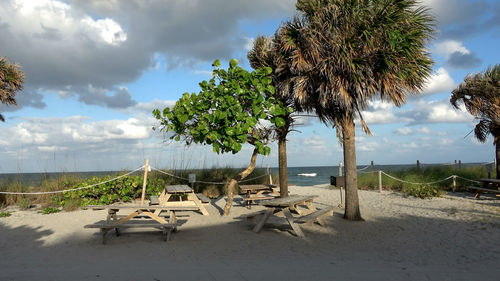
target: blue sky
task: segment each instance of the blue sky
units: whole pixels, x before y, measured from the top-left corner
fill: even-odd
[[[260,34],[271,35],[285,21],[295,14],[294,0],[241,0],[137,1],[95,0],[5,0],[0,7],[0,55],[20,64],[26,74],[25,89],[17,94],[18,107],[0,105],[0,110],[7,121],[0,124],[0,173],[19,172],[82,171],[131,169],[142,165],[147,157],[157,168],[230,166],[243,167],[249,162],[251,147],[246,147],[236,155],[216,155],[210,147],[196,146],[186,147],[182,144],[164,140],[162,135],[150,129],[156,124],[150,110],[172,105],[185,92],[198,92],[198,82],[210,78],[211,62],[220,58],[225,66],[230,58],[237,58],[245,68],[250,69],[245,56],[253,39]],[[403,108],[395,108],[390,104],[374,101],[364,114],[374,136],[367,136],[358,130],[356,136],[358,165],[368,164],[371,160],[379,164],[414,163],[417,159],[424,163],[446,163],[458,160],[465,162],[489,162],[495,157],[491,138],[485,143],[479,143],[471,136],[465,137],[474,127],[474,119],[464,111],[453,109],[449,103],[450,92],[470,73],[479,72],[500,61],[500,5],[499,1],[445,0],[426,0],[421,3],[430,8],[438,21],[436,38],[428,46],[435,61],[434,72],[421,96],[411,98]],[[337,165],[342,159],[342,150],[336,138],[335,130],[311,118],[304,118],[288,138],[288,166]],[[258,158],[258,166],[277,166],[277,150],[273,145],[271,156]]]

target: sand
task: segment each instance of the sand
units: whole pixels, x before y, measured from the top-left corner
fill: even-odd
[[[127,230],[119,237],[109,234],[106,245],[101,245],[101,237],[97,229],[84,229],[83,226],[105,218],[106,211],[83,210],[44,215],[32,210],[13,210],[12,216],[0,219],[0,280],[380,280],[500,280],[500,200],[492,196],[483,196],[477,201],[469,194],[454,193],[438,198],[423,200],[391,192],[359,191],[363,222],[349,222],[342,218],[343,210],[337,208],[333,217],[328,217],[326,228],[316,225],[303,227],[306,238],[301,239],[282,229],[265,228],[259,235],[251,231],[252,224],[236,218],[240,215],[263,208],[258,205],[249,210],[235,203],[229,217],[219,217],[219,211],[225,203],[224,199],[212,202],[208,209],[210,217],[192,213],[186,223],[181,226],[170,242],[163,242],[159,231],[153,229],[142,232]],[[339,191],[315,187],[291,187],[292,194],[315,194],[317,206],[339,204]]]

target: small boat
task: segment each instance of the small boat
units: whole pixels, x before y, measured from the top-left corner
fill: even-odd
[[[299,173],[298,176],[313,177],[314,177],[318,174],[316,173]]]

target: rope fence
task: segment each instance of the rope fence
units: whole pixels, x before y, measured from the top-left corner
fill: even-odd
[[[122,175],[102,182],[82,187],[63,190],[56,191],[38,192],[0,192],[0,194],[17,195],[33,195],[54,194],[73,191],[74,191],[86,189],[100,185],[114,181],[129,175],[140,170],[144,169],[144,166],[141,166],[141,167]]]
[[[446,178],[439,180],[431,182],[412,182],[397,178],[381,170],[375,171],[363,171],[373,166],[369,165],[365,167],[358,170],[359,173],[379,173],[379,187],[382,191],[382,174],[394,180],[404,183],[418,185],[429,185],[438,183],[453,179],[453,183],[454,189],[456,186],[456,178],[463,180],[475,183],[481,183],[475,180],[469,179],[456,175],[452,175]],[[0,194],[13,195],[32,195],[55,194],[74,191],[86,189],[108,183],[119,179],[141,170],[146,169],[144,165],[127,173],[105,181],[90,185],[82,187],[55,191],[37,192],[13,192],[1,191]],[[153,170],[171,177],[182,180],[190,182],[190,178],[186,178],[149,166],[147,170]],[[246,182],[258,179],[264,177],[268,177],[270,172],[253,178],[238,181],[238,183]],[[193,182],[205,184],[224,185],[228,182],[220,182],[198,181]],[[489,162],[480,165],[488,165],[495,162]],[[443,165],[449,165],[448,163]]]
[[[13,192],[1,191],[0,194],[11,195],[38,195],[53,194],[57,194],[61,193],[81,190],[86,189],[108,183],[119,179],[134,173],[141,170],[144,170],[145,166],[144,165],[140,167],[127,173],[105,181],[86,186],[82,187],[55,191],[37,192]],[[189,181],[189,178],[184,178],[161,170],[153,167],[149,166],[149,170],[153,170],[169,176],[175,178],[182,180]],[[239,181],[237,183],[241,183],[250,181],[264,177],[269,177],[268,173],[263,175],[252,178]],[[228,182],[214,182],[198,181],[194,182],[206,184],[224,185]]]

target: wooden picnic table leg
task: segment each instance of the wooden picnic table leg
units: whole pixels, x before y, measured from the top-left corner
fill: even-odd
[[[146,211],[142,213],[148,216],[154,220],[162,224],[167,224],[168,222],[164,219],[160,217],[155,214],[148,211]]]
[[[130,214],[128,216],[117,221],[116,224],[121,224],[127,221],[128,221],[133,218],[140,214],[142,212],[141,210],[137,210]]]
[[[115,209],[108,209],[107,222],[110,222],[111,220],[115,221],[117,220],[117,216],[116,214],[117,210]],[[115,228],[115,232],[116,236],[120,236],[120,232],[119,228]],[[107,234],[107,231],[106,232]]]
[[[246,200],[245,204],[250,210],[251,208],[251,202],[250,200]],[[249,189],[247,192],[247,199],[250,199],[251,197],[251,192]]]
[[[159,197],[159,206],[164,207],[165,207],[169,199],[171,198],[172,194],[168,193],[164,190]],[[163,211],[161,209],[157,209],[154,213],[156,215],[161,215],[159,214]]]
[[[264,225],[272,214],[274,213],[275,209],[276,208],[269,208],[262,216],[260,220],[256,225],[253,230],[254,232],[258,233],[262,229]]]
[[[313,212],[318,210],[317,209],[314,205],[313,203],[313,199],[309,199],[311,200],[307,200],[305,203],[306,207],[311,211]]]
[[[302,215],[302,212],[298,209],[296,204],[291,204],[293,205],[289,205],[288,209],[290,209],[290,210],[295,212],[299,215]]]
[[[296,235],[300,237],[305,237],[299,225],[295,224],[294,219],[288,208],[286,208],[282,210],[289,224],[292,228]]]
[[[106,244],[106,235],[110,229],[108,228],[101,228],[102,240],[102,244]]]
[[[173,231],[176,232],[177,232],[177,219],[175,213],[175,211],[171,210],[169,212],[169,223],[175,224]]]
[[[203,215],[208,216],[209,214],[207,210],[205,208],[202,203],[195,194],[194,192],[190,192],[187,194],[188,200],[189,200],[194,202],[197,206]]]

